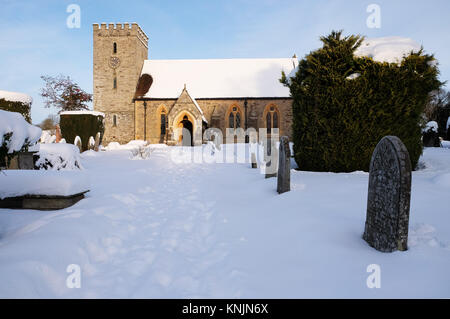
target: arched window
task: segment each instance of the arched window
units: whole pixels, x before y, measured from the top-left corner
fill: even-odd
[[[117,125],[117,115],[113,115],[113,127],[116,127]]]
[[[277,128],[279,128],[279,115],[278,108],[274,105],[273,104],[267,106],[265,111],[266,117],[266,124],[267,132],[268,134],[272,133],[272,129]]]
[[[240,110],[237,106],[233,106],[230,110],[228,118],[229,122],[229,123],[228,127],[236,129],[241,127],[241,115]]]
[[[117,44],[115,41],[113,44],[113,53],[116,54],[117,52]]]
[[[232,113],[230,113],[229,118],[229,128],[234,128],[234,114]]]
[[[162,111],[160,116],[161,126],[160,132],[161,135],[165,135],[166,133],[166,116],[165,111]]]
[[[117,87],[117,79],[118,78],[114,77],[113,84],[113,88],[116,89]]]

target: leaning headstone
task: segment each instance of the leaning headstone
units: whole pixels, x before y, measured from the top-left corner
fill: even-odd
[[[76,136],[74,141],[74,145],[78,147],[80,153],[82,153],[82,145],[81,138],[78,136]]]
[[[382,252],[392,252],[396,250],[404,251],[407,250],[407,246],[411,189],[411,164],[408,151],[405,146],[399,138],[394,136],[386,136],[379,142],[374,151],[371,159],[369,180],[367,210],[365,229],[363,237],[369,245]]]
[[[280,141],[279,152],[278,174],[277,187],[277,192],[280,194],[290,191],[290,157],[291,157],[289,145],[289,140],[287,136],[283,136]]]
[[[274,144],[274,139],[268,137],[267,142],[267,146],[264,152],[266,166],[265,164],[265,178],[272,178],[277,176],[278,162],[278,150]]]
[[[101,135],[99,131],[96,135],[95,139],[94,150],[95,151],[97,152],[98,150],[99,152],[100,140]]]

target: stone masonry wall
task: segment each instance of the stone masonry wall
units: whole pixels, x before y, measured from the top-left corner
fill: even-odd
[[[142,66],[148,55],[148,38],[137,24],[108,24],[93,24],[93,52],[94,110],[104,112],[106,117],[105,120],[105,134],[103,140],[104,146],[111,141],[117,141],[121,143],[125,143],[135,138],[135,120],[133,99]],[[114,115],[117,117],[116,126],[113,125],[113,119]],[[113,47],[115,42],[117,46],[117,52],[114,54]],[[116,88],[114,88],[114,79],[116,79]]]

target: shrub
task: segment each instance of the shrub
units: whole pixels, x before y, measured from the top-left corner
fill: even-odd
[[[31,106],[30,104],[16,101],[10,101],[3,99],[5,98],[0,98],[0,109],[11,112],[16,112],[22,114],[22,115],[28,123],[31,123]]]
[[[104,127],[103,116],[95,113],[91,114],[82,112],[83,113],[77,114],[74,112],[69,112],[71,114],[61,113],[60,118],[60,125],[62,137],[68,142],[73,144],[76,136],[80,136],[82,143],[82,151],[86,151],[88,148],[88,143],[91,136],[95,136],[99,131],[101,135],[100,140],[100,144],[102,139],[104,131]]]
[[[301,60],[296,75],[288,80],[284,74],[280,81],[289,87],[293,100],[293,135],[295,160],[301,170],[347,172],[358,170],[368,171],[373,150],[381,138],[387,135],[399,136],[408,149],[413,167],[416,167],[423,148],[421,139],[423,122],[422,115],[430,92],[439,88],[442,84],[437,80],[438,72],[433,56],[424,54],[422,50],[413,53],[402,59],[401,63],[379,63],[368,57],[355,57],[354,52],[361,45],[363,38],[359,36],[342,37],[342,32],[333,32],[327,37],[322,37],[323,47],[311,53]]]

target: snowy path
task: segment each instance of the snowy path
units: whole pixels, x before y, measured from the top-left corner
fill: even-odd
[[[148,160],[129,160],[129,151],[123,150],[83,154],[84,173],[89,173],[92,189],[87,199],[66,210],[50,212],[0,210],[0,297],[125,298],[129,297],[168,298],[225,297],[229,298],[370,297],[450,297],[450,207],[448,203],[450,188],[450,149],[426,150],[424,160],[428,168],[414,173],[410,229],[410,250],[404,253],[382,254],[367,246],[361,237],[364,226],[368,175],[364,173],[343,174],[292,172],[292,192],[280,196],[276,194],[276,179],[267,180],[246,164],[175,164],[170,159],[168,148],[156,148]],[[79,290],[66,288],[66,267],[70,264],[80,264],[82,275],[82,286]],[[381,267],[381,289],[368,289],[366,267],[378,263]]]

